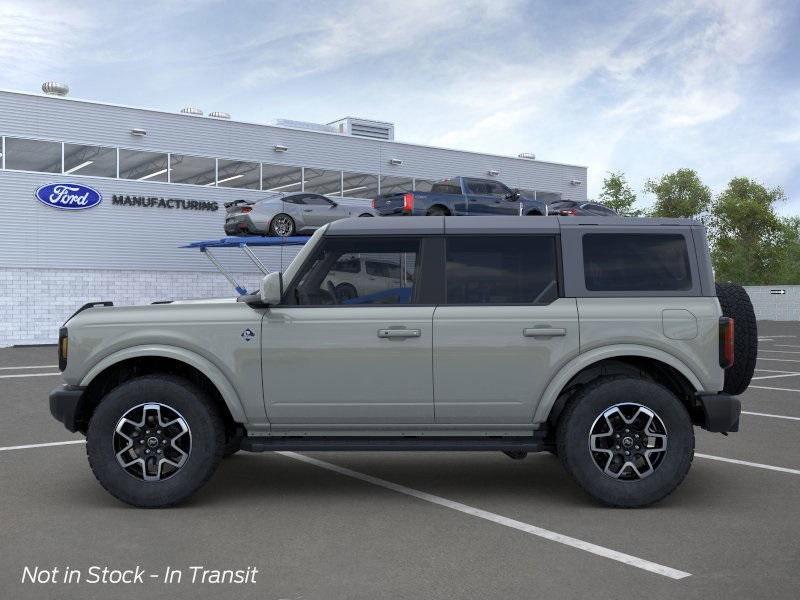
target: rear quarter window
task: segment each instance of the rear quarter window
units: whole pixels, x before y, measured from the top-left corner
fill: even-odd
[[[692,289],[692,278],[686,239],[681,234],[642,234],[599,233],[583,235],[583,258],[586,290],[611,292],[622,291],[686,291]]]

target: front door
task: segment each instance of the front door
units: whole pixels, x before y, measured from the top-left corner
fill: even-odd
[[[266,411],[271,424],[279,426],[290,424],[324,428],[334,425],[377,426],[384,424],[420,424],[433,422],[432,340],[433,305],[421,305],[420,239],[416,237],[372,238],[362,236],[357,238],[326,238],[296,280],[288,284],[283,305],[267,309],[263,322],[262,368]],[[396,269],[369,280],[366,266],[373,262],[392,266]],[[405,277],[389,276],[405,267]]]
[[[577,354],[579,347],[577,308],[575,298],[559,298],[556,235],[543,234],[526,236],[448,236],[446,243],[446,304],[437,307],[434,316],[434,401],[437,424],[523,424],[531,422],[539,398],[556,370]]]
[[[304,199],[304,204],[302,207],[303,219],[308,226],[317,228],[334,221],[348,216],[343,207],[337,203],[323,196],[315,194],[308,194]]]
[[[518,215],[520,203],[511,197],[511,190],[499,182],[488,180],[476,180],[468,179],[466,183],[468,190],[468,215],[476,216]]]

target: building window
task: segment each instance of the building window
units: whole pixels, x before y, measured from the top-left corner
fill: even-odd
[[[218,166],[217,185],[221,187],[241,188],[258,190],[260,187],[260,167],[259,163],[219,159]]]
[[[276,192],[297,192],[302,190],[302,169],[298,167],[266,164],[262,164],[262,190]]]
[[[304,191],[326,195],[341,196],[341,171],[336,171],[319,169],[305,168],[304,183]]]
[[[119,149],[119,177],[124,179],[139,180],[143,180],[155,182],[168,182],[168,154],[162,153]]]
[[[380,193],[384,195],[409,192],[413,191],[413,178],[408,177],[386,176],[382,176],[380,179]]]
[[[64,148],[64,174],[86,175],[117,178],[117,148],[71,144],[65,143]]]
[[[414,191],[423,192],[430,192],[433,186],[436,182],[432,180],[416,178],[414,181]]]
[[[170,154],[170,182],[199,185],[214,185],[216,173],[216,161],[212,158],[191,156],[187,155]]]
[[[54,142],[5,137],[5,169],[21,170],[51,173],[61,173],[62,161],[62,143]]]
[[[346,197],[359,198],[375,198],[378,194],[378,177],[374,175],[344,172],[343,175],[343,186],[342,195]]]

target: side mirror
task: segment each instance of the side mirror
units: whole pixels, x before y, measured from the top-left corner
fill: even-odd
[[[268,274],[262,279],[260,287],[260,293],[262,302],[267,305],[279,305],[283,294],[283,280],[281,272],[274,272]]]
[[[520,190],[515,188],[510,193],[506,195],[506,199],[513,201],[520,199],[521,195]]]
[[[334,201],[331,201],[331,207],[329,208],[334,208],[338,207],[338,203]]]

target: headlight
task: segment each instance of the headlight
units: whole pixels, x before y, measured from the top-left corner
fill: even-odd
[[[58,364],[59,370],[63,372],[66,368],[67,364],[68,350],[68,335],[67,328],[63,327],[59,329],[58,354]]]

